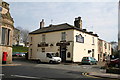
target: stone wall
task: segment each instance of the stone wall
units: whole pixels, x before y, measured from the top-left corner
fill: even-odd
[[[0,24],[0,63],[2,63],[2,60],[3,52],[7,52],[8,54],[7,59],[7,63],[12,63],[12,47],[13,37],[14,23],[13,19],[10,14],[9,9],[10,11],[9,6],[9,4],[3,1],[1,5],[0,6],[1,8],[2,6],[2,11],[0,12],[1,16],[1,20],[0,20],[2,24],[1,26]],[[4,36],[5,40],[5,41],[6,42],[2,43],[4,40],[4,38],[2,42],[2,34],[5,34]],[[4,33],[2,31],[4,27],[6,30],[6,32]]]
[[[2,53],[1,55],[0,53],[0,59],[0,63],[2,63],[2,59],[3,53],[3,52],[7,52],[8,54],[6,63],[7,62],[8,63],[12,63],[12,47],[0,46],[0,52],[1,54]]]

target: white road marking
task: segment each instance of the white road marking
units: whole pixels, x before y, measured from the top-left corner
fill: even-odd
[[[10,76],[17,77],[25,78],[34,79],[41,79],[46,80],[46,78],[42,78],[34,77],[26,76],[16,75],[12,75]],[[54,79],[48,79],[51,80],[56,80]]]
[[[106,70],[100,69],[100,71],[104,71]]]
[[[84,67],[82,68],[86,68],[88,67]]]
[[[0,76],[4,76],[4,74],[0,74]]]
[[[33,77],[27,76],[15,75],[11,75],[11,76],[24,78],[29,78],[36,79],[40,79],[37,77]]]

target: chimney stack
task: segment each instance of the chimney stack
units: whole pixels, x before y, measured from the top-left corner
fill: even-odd
[[[76,27],[82,29],[82,22],[81,17],[77,17],[79,18],[75,18],[74,25]]]
[[[42,29],[43,28],[45,23],[44,24],[44,19],[42,19],[42,21],[40,23],[40,29]]]

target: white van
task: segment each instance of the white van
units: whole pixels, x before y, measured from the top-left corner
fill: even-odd
[[[40,62],[44,62],[53,63],[60,63],[61,62],[61,58],[56,56],[56,53],[52,52],[43,52],[45,53],[41,52],[38,52],[36,58],[37,56],[37,60]]]

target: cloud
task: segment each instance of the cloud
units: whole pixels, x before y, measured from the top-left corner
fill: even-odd
[[[66,23],[66,22],[73,25],[74,18],[80,16],[82,17],[83,23],[83,28],[87,28],[89,30],[95,30],[93,31],[99,34],[102,39],[109,41],[117,40],[116,33],[117,35],[118,13],[118,3],[116,2],[100,2],[102,3],[96,2],[60,2],[59,3],[53,2],[31,2],[10,2],[10,11],[15,21],[15,25],[16,27],[19,26],[23,27],[27,29],[31,29],[29,30],[32,31],[38,28],[39,28],[39,21],[40,23],[41,19],[45,19],[45,26],[49,26],[47,25],[51,24],[51,19],[53,20],[52,24],[57,24]],[[90,27],[93,26],[93,29]]]
[[[5,0],[3,1],[12,2],[118,2],[120,0]]]

